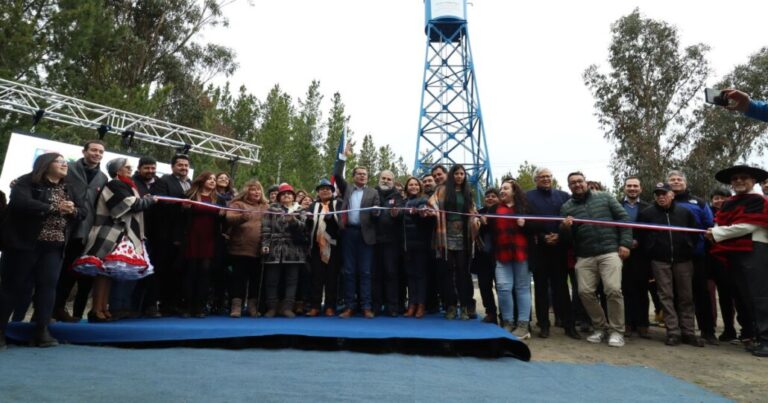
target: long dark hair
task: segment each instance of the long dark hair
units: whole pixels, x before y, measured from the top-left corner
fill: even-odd
[[[47,182],[46,175],[50,167],[58,157],[64,158],[62,157],[64,156],[56,152],[49,152],[41,155],[37,157],[33,164],[33,168],[31,174],[31,179],[33,183],[38,184],[42,184],[45,182]]]
[[[461,184],[459,192],[463,195],[464,204],[462,212],[470,212],[473,202],[470,185],[469,184],[469,179],[466,174],[466,170],[463,165],[459,164],[453,165],[448,173],[445,183],[445,209],[448,211],[456,211],[456,202],[457,196],[456,183],[454,177],[455,172],[462,170],[465,174],[465,181]]]
[[[525,193],[518,183],[512,179],[507,179],[502,183],[508,183],[512,186],[513,194],[514,192],[513,199],[516,214],[523,214],[528,212],[527,205],[527,198]]]
[[[209,171],[205,171],[198,175],[192,183],[190,188],[187,193],[187,197],[192,200],[200,201],[200,197],[204,186],[206,181],[212,176],[216,177],[214,173]],[[215,187],[211,192],[210,197],[213,204],[216,204],[218,200],[217,195]]]

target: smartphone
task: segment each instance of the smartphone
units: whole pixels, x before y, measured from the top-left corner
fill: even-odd
[[[716,105],[721,106],[728,106],[728,99],[722,95],[722,91],[710,88],[705,88],[705,102]]]

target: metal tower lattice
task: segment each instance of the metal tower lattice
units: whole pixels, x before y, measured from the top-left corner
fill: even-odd
[[[107,132],[122,136],[130,133],[132,138],[140,141],[177,148],[184,148],[190,152],[198,153],[228,160],[232,163],[254,164],[259,162],[259,152],[261,147],[242,141],[178,125],[86,101],[11,81],[0,79],[0,109],[33,115],[38,120],[42,118],[75,126],[97,129],[101,127],[108,128]]]
[[[435,16],[436,11],[445,11],[445,1],[426,0],[427,14],[425,31],[427,40],[425,65],[414,171],[414,175],[420,176],[426,173],[436,164],[452,165],[458,163],[463,164],[478,196],[482,196],[482,189],[492,185],[492,176],[475,73],[466,20],[466,2],[456,12]],[[452,1],[453,5],[460,2]]]

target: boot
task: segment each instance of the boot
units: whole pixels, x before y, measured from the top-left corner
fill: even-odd
[[[469,310],[467,307],[461,307],[460,312],[460,319],[463,320],[468,320],[471,318]]]
[[[445,318],[445,319],[450,320],[454,320],[456,317],[456,306],[450,306],[446,309]]]
[[[240,298],[234,298],[231,302],[229,316],[233,318],[240,318],[242,314],[242,299]]]
[[[424,304],[418,304],[417,307],[416,311],[414,315],[414,316],[416,319],[420,319],[424,317],[426,309],[426,305]]]
[[[75,319],[70,315],[66,308],[62,308],[55,310],[55,311],[52,317],[56,320],[60,322],[70,323],[74,323]]]
[[[414,316],[416,309],[416,304],[409,304],[407,309],[403,316],[406,317],[410,317]]]
[[[264,317],[268,318],[272,318],[276,316],[277,312],[277,302],[268,302],[267,305],[267,311],[264,315]]]
[[[32,342],[32,345],[43,348],[50,347],[54,347],[59,345],[58,341],[50,335],[47,325],[45,327],[38,329],[35,337]]]
[[[260,316],[260,314],[258,310],[258,303],[257,299],[248,299],[247,304],[248,315],[255,318]]]
[[[482,320],[482,322],[487,323],[497,324],[498,323],[498,319],[496,314],[494,313],[488,313]]]

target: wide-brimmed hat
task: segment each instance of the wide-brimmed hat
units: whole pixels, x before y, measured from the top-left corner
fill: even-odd
[[[295,196],[295,192],[293,188],[290,184],[286,183],[283,183],[279,185],[278,190],[278,197],[284,193],[286,192],[290,192],[291,193]]]
[[[331,189],[331,191],[335,191],[335,187],[333,183],[331,183],[328,179],[322,178],[319,182],[314,191],[318,191],[321,187],[327,187]]]
[[[768,171],[763,170],[763,169],[746,165],[736,165],[719,171],[715,175],[715,179],[720,182],[726,184],[731,184],[731,178],[734,174],[741,173],[745,173],[754,178],[758,182],[762,182],[768,179]]]

